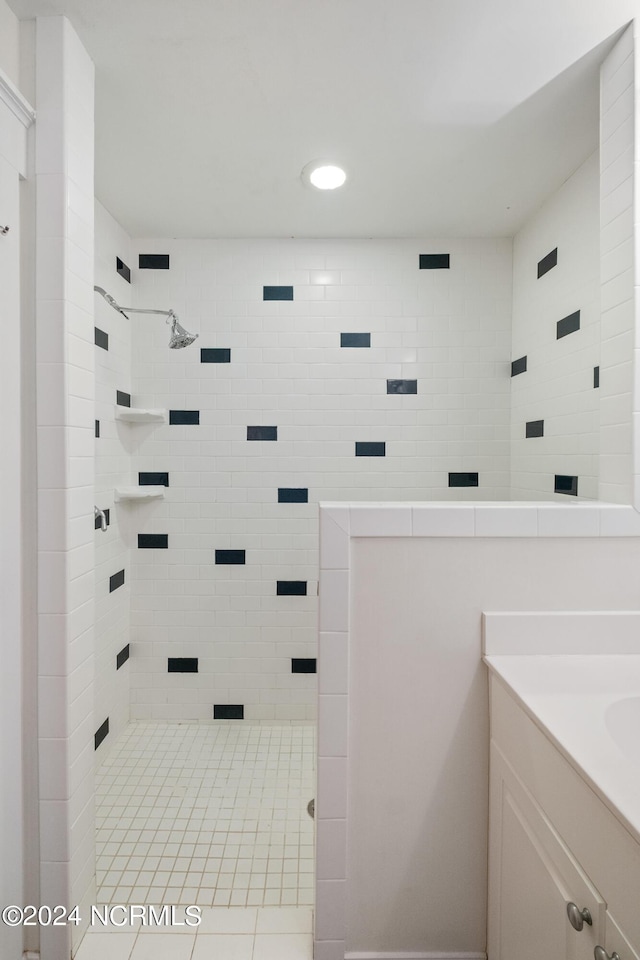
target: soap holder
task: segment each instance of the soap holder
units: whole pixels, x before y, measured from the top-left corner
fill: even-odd
[[[125,422],[134,423],[143,423],[166,422],[167,418],[167,411],[164,409],[151,409],[128,407],[117,405],[115,408],[115,419]]]
[[[160,485],[149,485],[147,486],[133,486],[119,487],[115,489],[114,496],[115,502],[128,501],[140,501],[158,499],[163,499],[165,495],[165,487]]]

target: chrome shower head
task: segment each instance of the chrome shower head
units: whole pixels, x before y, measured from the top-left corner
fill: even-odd
[[[172,311],[167,322],[171,322],[171,332],[169,344],[169,349],[176,349],[186,347],[193,343],[199,334],[192,334],[185,330],[179,322],[177,317]]]
[[[174,349],[182,348],[191,345],[197,338],[199,334],[192,334],[185,330],[178,321],[177,317],[173,310],[166,310],[139,308],[131,307],[123,308],[102,288],[98,286],[94,286],[94,291],[99,293],[106,301],[110,305],[128,319],[129,319],[125,309],[132,313],[162,315],[167,317],[166,323],[171,324],[171,332],[169,348]]]

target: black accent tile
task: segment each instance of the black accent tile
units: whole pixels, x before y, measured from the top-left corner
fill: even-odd
[[[244,720],[244,705],[213,705],[213,719],[219,719]]]
[[[386,456],[386,442],[355,442],[355,457],[382,457]]]
[[[138,477],[138,483],[140,486],[153,485],[161,485],[169,488],[169,472],[139,472]]]
[[[371,345],[371,333],[340,333],[340,346],[344,348],[369,348]]]
[[[308,488],[278,488],[278,503],[308,503]]]
[[[534,421],[526,422],[526,438],[535,438],[544,436],[544,420]]]
[[[516,360],[512,361],[511,366],[511,377],[513,377],[523,373],[527,371],[527,356],[524,356]]]
[[[169,255],[157,254],[139,254],[139,269],[169,270],[170,266],[170,260]]]
[[[95,438],[99,438],[100,436],[100,422],[99,420],[95,420]]]
[[[116,663],[116,669],[119,670],[130,657],[130,645],[128,644],[117,654]]]
[[[291,673],[315,674],[317,671],[317,663],[316,658],[292,658],[291,665]]]
[[[117,390],[116,393],[116,401],[117,405],[125,406],[131,408],[131,395],[123,391]]]
[[[557,322],[557,339],[562,338],[580,329],[580,312],[579,310],[565,317]]]
[[[474,472],[450,472],[448,476],[448,487],[478,487],[478,473]]]
[[[96,732],[94,736],[94,748],[96,751],[109,733],[109,719],[108,717],[99,728]]]
[[[230,363],[231,359],[231,350],[228,348],[201,348],[201,363]]]
[[[168,534],[138,534],[138,549],[168,549]]]
[[[277,583],[277,588],[276,592],[278,596],[307,596],[307,581],[278,581]]]
[[[196,410],[170,410],[170,425],[199,425],[199,420],[200,412]]]
[[[263,300],[266,301],[282,300],[291,301],[294,299],[294,290],[293,286],[263,286]]]
[[[450,269],[450,254],[421,254],[419,257],[419,269]]]
[[[599,366],[595,366],[593,369],[593,388],[599,388],[600,370]]]
[[[554,267],[557,265],[557,247],[539,261],[537,265],[537,277],[540,278]]]
[[[110,524],[110,509],[105,507],[104,512],[106,519],[106,523],[108,527]],[[94,526],[96,530],[101,528],[101,521],[100,517],[94,517]]]
[[[168,673],[198,673],[198,658],[184,658],[168,658]]]
[[[125,583],[125,570],[123,569],[110,577],[109,586],[109,592],[113,592],[120,587]]]
[[[219,549],[215,549],[215,564],[232,565],[244,565],[246,562],[246,554],[245,550]]]
[[[387,379],[387,394],[401,394],[405,395],[410,394],[417,394],[417,380],[391,380]]]
[[[116,272],[128,282],[131,283],[131,273],[130,269],[121,259],[117,257],[116,260]]]
[[[108,345],[109,339],[108,334],[100,329],[94,326],[94,343],[103,349],[108,351],[109,347]]]
[[[554,492],[568,495],[577,496],[578,480],[578,476],[555,475],[554,480]]]
[[[277,441],[277,426],[247,426],[247,441]]]

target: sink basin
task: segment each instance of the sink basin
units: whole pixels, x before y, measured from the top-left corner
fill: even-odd
[[[619,749],[628,760],[640,766],[640,696],[633,696],[616,701],[607,708],[605,714],[605,725],[610,735]]]

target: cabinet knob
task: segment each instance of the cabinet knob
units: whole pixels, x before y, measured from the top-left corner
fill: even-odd
[[[585,922],[589,925],[592,925],[592,918],[589,909],[585,907],[581,911],[574,902],[569,902],[566,907],[568,919],[572,926],[577,931],[581,931]],[[605,960],[605,956],[599,957],[595,960]]]
[[[601,946],[597,945],[594,950],[594,956],[595,960],[620,960],[620,957],[618,953],[614,951],[611,955],[607,954],[606,950]]]

